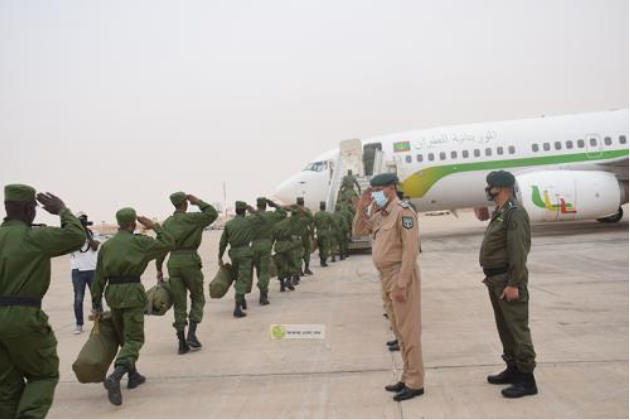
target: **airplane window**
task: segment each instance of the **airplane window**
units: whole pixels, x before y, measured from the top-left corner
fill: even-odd
[[[549,151],[551,148],[549,143],[544,143],[543,146],[544,151]]]
[[[515,154],[515,147],[513,146],[509,146],[508,148],[509,154]]]
[[[571,140],[567,140],[569,141],[566,141],[566,148],[569,149],[573,149],[573,142]]]
[[[417,157],[417,162],[422,162],[423,160],[423,156],[422,154],[418,154]]]
[[[553,143],[556,150],[561,150],[562,146],[562,143],[558,141],[558,142]]]
[[[444,152],[440,152],[439,156],[440,158],[440,160],[445,160],[446,158],[446,153]]]
[[[585,147],[585,143],[584,140],[580,139],[577,142],[578,149],[579,148],[583,148]]]
[[[485,151],[485,155],[488,156],[492,156],[492,149],[490,148],[486,148]]]
[[[408,163],[412,163],[412,157],[411,155],[407,155],[405,158],[406,162]]]
[[[469,151],[467,150],[463,150],[462,153],[462,157],[464,158],[468,158],[469,156]]]
[[[503,155],[504,151],[503,147],[498,147],[497,150],[497,154],[499,155]]]
[[[457,157],[458,153],[456,151],[452,151],[451,154],[451,159],[457,159]]]
[[[597,139],[593,138],[592,138],[588,140],[590,141],[589,142],[591,146],[597,146]]]
[[[604,140],[605,145],[608,146],[612,145],[612,139],[609,137],[605,137]]]
[[[434,161],[435,159],[435,157],[433,153],[429,153],[428,156],[428,160],[430,161]]]
[[[303,171],[308,171],[319,172],[323,171],[328,168],[327,162],[323,161],[319,161],[321,162],[313,162],[309,164],[305,167]]]
[[[539,145],[537,144],[532,144],[532,151],[534,152],[538,152],[539,150]]]
[[[619,139],[619,143],[622,144],[626,144],[627,141],[626,136],[620,136]]]
[[[480,157],[481,154],[479,149],[475,149],[474,152],[474,157]]]

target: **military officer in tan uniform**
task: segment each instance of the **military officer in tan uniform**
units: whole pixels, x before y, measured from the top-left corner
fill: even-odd
[[[371,187],[363,193],[358,203],[353,225],[353,233],[360,236],[372,235],[372,252],[374,264],[379,273],[383,289],[383,297],[388,315],[400,347],[403,361],[403,372],[399,382],[385,387],[386,391],[395,392],[394,400],[401,401],[424,395],[424,371],[421,342],[420,274],[417,262],[419,234],[416,213],[407,202],[400,201],[396,192],[397,178],[395,174],[385,173],[372,178]],[[368,216],[368,210],[373,204],[376,211]]]

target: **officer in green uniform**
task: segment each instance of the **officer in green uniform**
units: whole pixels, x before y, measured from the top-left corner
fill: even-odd
[[[278,221],[273,228],[272,233],[273,244],[275,255],[274,257],[277,265],[277,274],[280,285],[280,292],[285,292],[286,288],[293,291],[294,287],[291,281],[294,275],[298,274],[299,270],[296,264],[295,251],[295,244],[293,240],[293,225],[298,220],[291,217],[287,217],[285,212],[282,220]],[[297,217],[298,212],[297,205],[290,208],[292,216],[294,213]]]
[[[270,303],[268,299],[268,289],[270,278],[270,273],[273,233],[273,228],[275,224],[286,217],[286,212],[279,206],[272,201],[260,196],[257,200],[257,208],[255,214],[249,217],[255,219],[253,222],[255,226],[252,242],[253,260],[253,267],[256,272],[258,280],[257,286],[260,292],[259,305],[267,305]],[[267,205],[276,209],[276,211],[267,211]],[[258,223],[260,218],[262,218],[262,223]]]
[[[164,221],[163,228],[171,234],[175,241],[175,246],[171,251],[168,263],[169,283],[173,297],[174,309],[174,326],[178,340],[178,354],[186,354],[190,349],[199,350],[202,346],[196,335],[197,325],[202,321],[205,302],[203,283],[202,262],[197,250],[200,246],[204,229],[217,219],[218,213],[214,207],[194,196],[181,192],[177,192],[170,195],[170,201],[175,207],[175,212]],[[159,282],[164,281],[162,269],[166,254],[156,259],[157,277]],[[188,203],[199,207],[202,212],[193,212],[187,213]],[[191,310],[187,315],[187,291],[191,299]],[[185,334],[185,328],[189,324],[188,335]]]
[[[0,228],[0,418],[45,418],[51,406],[55,389],[59,379],[56,338],[48,322],[48,317],[41,309],[41,302],[50,284],[51,258],[72,252],[80,248],[86,240],[85,232],[80,222],[60,199],[51,194],[37,194],[31,186],[14,184],[4,186],[6,217]],[[35,227],[32,223],[36,215],[37,199],[48,213],[61,216],[61,227]]]
[[[312,241],[314,238],[314,218],[311,211],[307,208],[305,206],[303,197],[298,197],[296,203],[299,208],[299,214],[300,222],[298,230],[299,230],[298,236],[301,236],[302,246],[302,253],[299,265],[301,270],[303,260],[304,264],[303,274],[308,275],[313,275],[313,273],[310,269],[310,261],[312,250]]]
[[[235,308],[233,313],[234,317],[239,318],[245,317],[247,306],[245,295],[251,291],[250,289],[252,278],[252,269],[253,253],[251,245],[256,227],[260,224],[262,217],[258,216],[251,218],[246,217],[246,212],[256,213],[255,209],[240,200],[235,203],[236,217],[226,223],[220,242],[219,255],[219,265],[223,266],[223,257],[228,245],[230,246],[229,255],[232,265],[233,272],[236,277],[235,287]]]
[[[513,193],[515,178],[511,173],[504,171],[496,171],[488,174],[486,191],[489,201],[494,201],[497,207],[486,230],[480,252],[480,263],[486,276],[484,282],[488,288],[497,327],[503,347],[503,358],[507,365],[507,369],[497,375],[491,375],[486,379],[493,384],[512,384],[501,391],[504,396],[510,398],[516,398],[538,393],[533,371],[536,365],[535,360],[536,355],[533,346],[528,322],[529,316],[528,304],[529,300],[528,283],[527,257],[531,246],[531,234],[528,213],[515,201]]]
[[[342,207],[341,203],[337,203],[335,207],[335,211],[333,215],[336,227],[336,233],[335,237],[337,244],[338,253],[340,260],[345,260],[347,255],[347,249],[348,237],[351,227],[348,225],[347,218],[344,212],[342,212]]]
[[[317,233],[317,237],[321,267],[328,267],[327,260],[330,254],[331,242],[332,238],[335,233],[334,226],[334,220],[332,215],[326,211],[326,203],[322,201],[320,204],[320,210],[314,217],[314,222]]]
[[[348,170],[347,174],[342,180],[340,191],[340,197],[342,202],[346,202],[351,203],[353,197],[358,197],[361,193],[361,189],[359,184],[356,178],[353,174],[351,170]],[[357,189],[355,191],[355,185]]]
[[[122,405],[120,382],[123,376],[128,372],[128,388],[134,388],[145,382],[145,378],[137,372],[136,365],[140,350],[144,343],[144,311],[146,304],[146,296],[145,289],[141,282],[141,277],[150,261],[170,251],[176,243],[170,233],[146,217],[137,217],[134,208],[122,208],[116,214],[116,219],[119,226],[118,232],[101,246],[98,256],[94,280],[91,287],[93,314],[96,320],[102,311],[101,305],[103,293],[110,309],[116,332],[121,341],[122,345],[114,363],[115,371],[104,380],[110,402],[115,405]],[[155,230],[156,239],[145,235],[134,234],[137,225],[136,221],[148,229]]]

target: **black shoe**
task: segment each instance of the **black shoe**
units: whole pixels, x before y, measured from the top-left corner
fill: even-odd
[[[506,369],[500,373],[495,375],[491,375],[487,377],[487,381],[491,384],[501,385],[508,384],[513,384],[518,378],[518,370],[515,364],[509,363]]]
[[[307,275],[313,275],[313,273],[310,269],[309,264],[307,264],[305,265],[304,274]]]
[[[127,389],[134,389],[143,384],[146,382],[146,377],[145,377],[139,373],[135,367],[133,369],[129,370],[128,375]]]
[[[387,313],[383,313],[383,317],[387,319],[389,318]]]
[[[243,310],[247,310],[248,309],[247,306],[247,302],[245,298],[243,298],[243,303],[242,301],[241,306]]]
[[[295,289],[292,283],[292,282],[291,278],[287,278],[285,281],[286,288],[290,290],[290,291],[294,291]]]
[[[399,393],[400,392],[405,388],[405,384],[404,383],[399,381],[398,383],[391,385],[389,385],[385,386],[385,390],[389,392]]]
[[[502,394],[504,397],[513,399],[515,398],[519,398],[530,395],[536,395],[538,392],[536,382],[533,373],[523,373],[517,372],[517,381],[513,383],[513,385],[502,390]]]
[[[395,352],[400,351],[400,347],[398,342],[396,342],[396,343],[388,347],[389,351],[391,352]]]
[[[395,340],[393,340],[386,342],[386,346],[388,347],[392,346],[396,344],[398,344],[398,342],[396,338]]]
[[[285,292],[285,280],[281,278],[278,279],[280,283],[280,292]]]
[[[123,366],[116,366],[114,372],[105,379],[103,383],[108,393],[108,397],[110,402],[114,405],[119,406],[123,403],[122,395],[120,386],[120,382],[124,374],[128,372],[127,368]]]
[[[238,302],[236,303],[235,304],[235,308],[233,314],[234,317],[237,318],[242,318],[247,316],[247,314],[246,313],[242,311],[242,304]]]
[[[184,330],[180,330],[182,331],[177,331],[177,337],[179,342],[178,345],[178,354],[182,355],[187,353],[191,350],[185,338],[185,334]]]
[[[326,259],[320,258],[320,266],[323,267],[328,267],[328,264],[326,263]]]
[[[291,282],[293,286],[299,285],[300,281],[300,276],[296,275],[292,278]]]
[[[201,349],[202,345],[198,340],[196,336],[197,323],[193,322],[190,322],[187,338],[186,342],[187,344],[191,350],[197,350]]]
[[[266,292],[262,292],[261,290],[260,294],[259,303],[262,306],[269,305],[270,303],[268,299],[268,293]]]
[[[392,398],[396,401],[402,401],[411,399],[417,396],[420,396],[424,394],[424,390],[423,388],[416,390],[411,389],[406,386],[399,392]]]

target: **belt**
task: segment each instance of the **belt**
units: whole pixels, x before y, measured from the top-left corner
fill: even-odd
[[[110,277],[109,276],[108,281],[110,285],[123,284],[140,283],[141,281],[140,276],[118,276],[116,277]]]
[[[507,273],[508,272],[508,268],[506,265],[505,267],[497,268],[483,268],[484,276],[489,277]]]
[[[178,249],[180,250],[175,250],[171,251],[171,255],[192,255],[197,254],[197,249]]]
[[[41,308],[41,299],[35,298],[26,297],[4,296],[0,296],[0,307],[19,306],[27,306]]]
[[[230,246],[231,249],[238,249],[252,246],[248,243],[248,244],[236,246]]]
[[[377,268],[378,271],[380,275],[383,275],[388,273],[394,270],[395,269],[402,267],[402,262],[398,263],[396,263],[392,265],[385,268]]]

